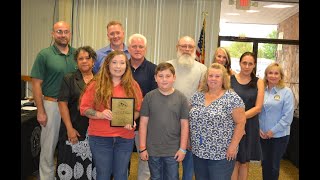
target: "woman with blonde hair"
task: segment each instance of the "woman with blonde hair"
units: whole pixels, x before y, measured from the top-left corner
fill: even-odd
[[[260,140],[262,152],[262,171],[263,179],[268,180],[276,180],[279,178],[280,162],[284,153],[285,153],[289,141],[290,131],[290,127],[293,120],[294,108],[294,97],[291,89],[285,86],[284,79],[284,73],[282,67],[277,63],[271,63],[265,70],[264,82],[265,84],[265,91],[264,102],[262,110],[259,116],[260,134],[261,139]]]
[[[244,129],[246,120],[245,113],[245,106],[243,101],[237,93],[231,89],[229,76],[225,67],[218,63],[213,63],[207,70],[205,74],[199,90],[193,94],[190,100],[191,108],[189,114],[191,142],[192,148],[195,176],[196,180],[213,180],[217,179],[222,180],[230,180],[234,167],[239,143],[244,133]]]
[[[229,53],[227,49],[223,47],[218,47],[215,52],[214,55],[213,59],[213,63],[217,63],[221,64],[225,67],[227,71],[229,76],[236,74],[236,72],[231,69],[231,58]]]

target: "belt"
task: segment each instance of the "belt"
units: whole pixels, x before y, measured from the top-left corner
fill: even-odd
[[[46,96],[44,96],[44,100],[53,101],[53,102],[57,102],[57,99],[55,98],[50,97]]]

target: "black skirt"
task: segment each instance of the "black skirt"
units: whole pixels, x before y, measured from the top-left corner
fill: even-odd
[[[94,166],[92,162],[92,155],[89,147],[88,136],[83,140],[81,140],[77,143],[75,144],[71,144],[68,140],[59,142],[58,149],[57,163],[56,174],[56,179],[59,180],[87,180],[96,179],[96,171]]]

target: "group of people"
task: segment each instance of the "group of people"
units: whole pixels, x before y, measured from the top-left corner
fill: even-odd
[[[211,65],[207,67],[195,60],[196,52],[194,39],[188,36],[181,37],[176,44],[177,58],[156,65],[145,58],[147,47],[147,40],[142,34],[134,34],[129,37],[127,47],[124,42],[124,29],[120,21],[110,21],[107,26],[107,35],[110,45],[95,51],[91,46],[83,46],[76,49],[68,45],[72,34],[68,22],[60,21],[54,24],[52,34],[54,41],[53,45],[40,51],[37,56],[31,71],[33,94],[37,108],[37,119],[42,128],[39,174],[41,180],[63,179],[91,179],[104,180],[112,178],[116,180],[128,180],[131,154],[135,143],[139,155],[138,172],[138,180],[179,180],[178,168],[181,161],[183,168],[182,180],[192,180],[193,176],[198,180],[221,179],[247,179],[250,160],[261,160],[264,180],[278,179],[281,159],[289,139],[294,103],[292,91],[284,85],[284,75],[280,65],[274,62],[266,68],[264,80],[255,77],[256,58],[252,52],[246,52],[240,58],[241,71],[237,74],[231,68],[231,60],[228,51],[222,47],[217,48]],[[112,119],[111,97],[134,98],[134,122],[120,127],[110,126]],[[58,147],[57,166],[55,166],[54,157],[57,143]]]

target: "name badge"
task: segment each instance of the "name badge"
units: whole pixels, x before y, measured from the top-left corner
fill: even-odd
[[[280,95],[275,95],[274,98],[277,102],[278,101],[280,100]]]

